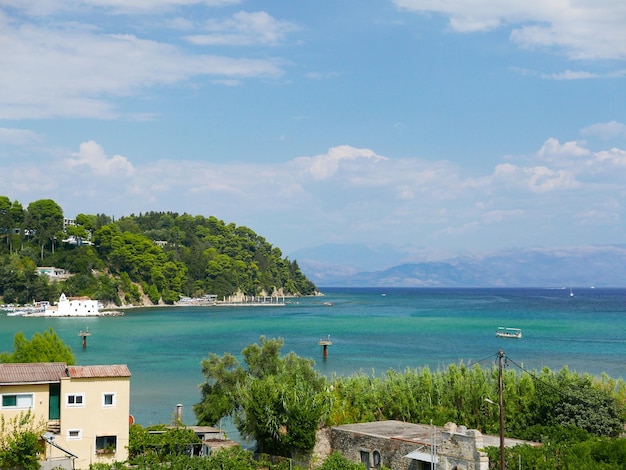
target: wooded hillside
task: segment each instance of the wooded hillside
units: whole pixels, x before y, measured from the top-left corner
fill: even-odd
[[[316,292],[316,286],[303,275],[297,263],[283,256],[282,251],[247,227],[228,224],[216,218],[169,212],[151,212],[123,217],[117,220],[105,215],[78,214],[75,220],[64,219],[63,211],[57,203],[49,199],[31,202],[26,209],[17,201],[12,202],[5,196],[0,196],[0,297],[4,303],[30,303],[33,299],[56,301],[61,291],[69,296],[84,295],[115,305],[144,303],[147,297],[151,303],[175,303],[181,296],[198,297],[215,294],[219,298],[240,292],[246,295],[310,295]],[[52,266],[66,270],[72,276],[60,281],[53,281],[36,273],[37,266]]]

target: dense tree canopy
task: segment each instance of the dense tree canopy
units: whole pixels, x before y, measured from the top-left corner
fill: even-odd
[[[70,347],[63,342],[58,336],[51,326],[50,328],[42,334],[36,332],[29,341],[22,332],[16,333],[14,337],[14,347],[13,352],[0,352],[0,362],[7,363],[24,363],[47,362],[64,362],[70,365],[76,364],[76,359]]]
[[[44,254],[44,245],[50,241],[51,251],[54,252],[56,235],[61,233],[63,226],[63,212],[61,207],[54,201],[50,199],[44,199],[30,203],[27,209],[27,214],[25,222],[25,228],[38,242],[41,249],[41,257],[43,260]]]
[[[86,295],[104,302],[137,304],[148,298],[154,303],[161,301],[172,304],[182,296],[197,297],[214,294],[220,298],[238,293],[249,296],[266,295],[312,295],[317,289],[301,272],[297,262],[283,257],[282,252],[247,227],[228,224],[214,217],[193,216],[186,214],[155,212],[124,217],[116,221],[105,215],[78,214],[72,223],[64,223],[62,208],[51,199],[35,200],[24,210],[18,201],[11,202],[7,196],[0,196],[0,238],[7,243],[0,243],[0,276],[0,299],[7,303],[26,303],[34,299],[56,301],[61,290],[68,295]],[[53,266],[67,270],[73,277],[62,282],[62,287],[47,288],[47,279],[36,275],[36,266]]]
[[[45,277],[38,276],[36,272],[36,263],[30,256],[21,256],[16,253],[8,255],[0,256],[0,294],[6,303],[15,303],[24,304],[30,302],[34,299],[48,299],[52,297],[58,297],[56,288],[49,283]]]
[[[496,367],[488,368],[452,364],[444,369],[433,372],[427,367],[420,369],[408,369],[403,373],[391,370],[379,377],[359,373],[348,377],[337,377],[332,385],[332,408],[329,418],[329,424],[338,424],[389,419],[420,423],[432,422],[441,426],[450,421],[491,434],[499,434],[499,409],[485,402],[485,398],[498,399],[498,371]],[[504,371],[505,432],[507,436],[538,440],[547,427],[574,427],[595,436],[615,437],[621,432],[626,421],[626,384],[606,377],[595,378],[574,373],[565,368],[557,373],[546,368],[539,373],[520,372],[510,369]]]
[[[13,245],[16,240],[21,240],[23,236],[24,231],[19,229],[19,228],[24,220],[25,212],[21,204],[17,201],[11,202],[7,196],[0,196],[0,236],[4,236],[10,254],[13,252]],[[15,233],[16,229],[18,230],[17,234]]]

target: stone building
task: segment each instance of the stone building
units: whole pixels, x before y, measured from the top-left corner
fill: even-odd
[[[337,426],[331,427],[331,447],[333,451],[338,451],[351,461],[364,463],[367,469],[376,469],[385,466],[394,470],[431,470],[436,466],[437,470],[487,470],[489,463],[487,455],[482,449],[489,446],[499,446],[499,436],[484,435],[476,430],[470,430],[450,422],[442,428],[428,425],[407,423],[399,421],[381,421]],[[504,446],[511,447],[525,442],[507,438]]]

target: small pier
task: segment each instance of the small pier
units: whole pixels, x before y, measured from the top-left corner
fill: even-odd
[[[328,346],[332,345],[332,342],[330,338],[330,334],[325,338],[320,338],[317,344],[323,347],[323,358],[327,360],[328,352]]]
[[[87,346],[87,337],[92,335],[91,334],[89,331],[88,327],[86,327],[85,331],[83,331],[81,330],[78,334],[78,336],[82,337],[82,347],[85,349]]]

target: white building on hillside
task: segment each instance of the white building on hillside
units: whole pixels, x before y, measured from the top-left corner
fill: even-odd
[[[94,316],[99,315],[99,302],[96,300],[92,300],[86,297],[68,299],[63,292],[56,306],[46,308],[45,315],[56,316]]]

